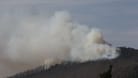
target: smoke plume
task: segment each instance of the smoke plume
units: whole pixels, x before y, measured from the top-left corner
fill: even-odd
[[[75,22],[73,22],[71,17],[68,12],[61,11],[63,12],[57,12],[52,16],[47,19],[38,19],[34,17],[27,18],[14,21],[3,20],[1,25],[0,38],[1,36],[0,43],[1,54],[0,61],[0,76],[6,76],[11,75],[24,70],[39,66],[39,65],[46,64],[47,67],[50,67],[52,65],[59,64],[61,63],[70,61],[71,62],[82,62],[99,60],[104,59],[112,59],[117,57],[118,55],[117,50],[118,49],[110,45],[105,41],[102,33],[100,29],[94,28],[90,28],[89,26],[81,25]]]

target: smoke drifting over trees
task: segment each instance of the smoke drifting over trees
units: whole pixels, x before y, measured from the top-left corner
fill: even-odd
[[[0,47],[1,51],[0,58],[1,62],[0,67],[0,75],[4,75],[4,76],[12,74],[28,69],[39,66],[39,65],[46,64],[47,67],[50,67],[52,65],[59,64],[65,62],[83,62],[104,59],[112,59],[118,57],[117,48],[111,46],[105,41],[102,33],[99,29],[95,28],[91,28],[88,26],[81,25],[75,22],[73,22],[71,17],[69,13],[64,11],[61,12],[57,12],[52,16],[47,19],[41,18],[37,19],[36,17],[30,17],[22,19],[10,21],[5,19],[1,25],[0,37],[1,37],[0,43]],[[15,25],[15,21],[16,23],[18,25]],[[9,23],[11,24],[6,24]]]

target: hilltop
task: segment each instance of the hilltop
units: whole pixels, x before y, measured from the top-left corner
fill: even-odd
[[[120,50],[120,56],[118,58],[110,60],[91,61],[83,63],[68,63],[54,66],[47,70],[44,70],[44,66],[41,66],[35,69],[29,70],[15,75],[8,78],[138,78],[138,50],[132,48],[120,47],[119,46]]]

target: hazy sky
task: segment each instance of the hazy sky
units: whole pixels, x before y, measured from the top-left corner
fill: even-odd
[[[61,10],[69,11],[73,17],[74,20],[82,24],[85,24],[94,27],[101,28],[104,33],[104,34],[106,37],[106,39],[114,45],[119,46],[128,46],[136,48],[138,48],[138,0],[0,0],[0,17],[2,20],[4,16],[9,16],[13,18],[26,17],[24,16],[37,15],[42,16],[42,17],[52,13],[52,14],[56,11],[63,11]]]

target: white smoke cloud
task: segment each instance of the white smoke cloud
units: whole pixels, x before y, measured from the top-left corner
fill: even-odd
[[[99,29],[91,28],[87,26],[81,25],[72,21],[72,19],[68,12],[61,11],[63,12],[56,12],[53,16],[48,19],[39,19],[31,18],[21,19],[14,22],[18,22],[15,26],[10,24],[14,24],[13,22],[9,24],[2,25],[1,26],[4,30],[0,31],[1,36],[0,45],[2,47],[1,51],[0,66],[0,76],[6,76],[17,73],[17,72],[32,68],[44,64],[46,64],[46,66],[49,66],[62,63],[66,61],[77,62],[82,62],[98,60],[103,59],[112,59],[118,57],[117,48],[111,46],[105,41],[101,32]],[[8,27],[3,27],[6,26]],[[14,27],[9,27],[12,26]],[[2,74],[5,73],[7,74]]]

